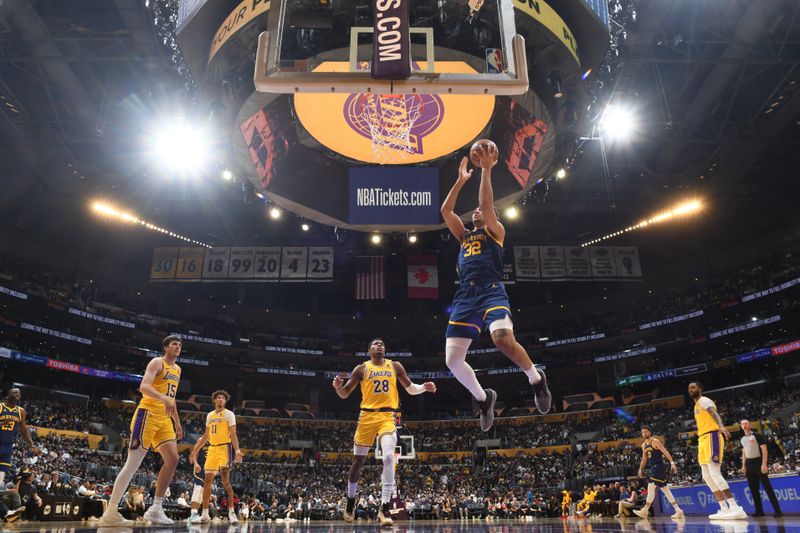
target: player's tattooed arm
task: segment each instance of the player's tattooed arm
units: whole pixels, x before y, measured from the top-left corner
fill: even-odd
[[[719,427],[721,432],[726,439],[730,440],[730,433],[725,426],[720,416],[714,407],[709,407],[707,410],[714,420],[715,420]]]
[[[665,457],[670,463],[672,472],[677,474],[677,466],[670,453],[666,448],[663,443],[661,443],[655,436],[652,440],[654,446],[662,452]]]
[[[348,380],[345,383],[345,377],[344,373],[338,374],[334,379],[332,385],[339,397],[343,399],[347,398],[355,389],[362,380],[365,372],[365,365],[362,363],[355,367]]]

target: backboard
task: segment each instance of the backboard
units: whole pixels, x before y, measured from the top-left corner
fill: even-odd
[[[515,32],[513,0],[273,0],[267,31],[259,36],[254,82],[258,91],[275,93],[478,94],[508,95],[525,93],[529,88],[524,39]],[[408,1],[408,35],[411,66],[409,75],[400,79],[374,79],[371,69],[376,22],[386,22],[374,5],[396,5]],[[391,41],[398,33],[388,32]],[[384,31],[379,36],[380,43],[386,35]]]

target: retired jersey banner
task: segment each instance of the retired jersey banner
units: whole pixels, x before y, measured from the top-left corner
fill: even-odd
[[[516,272],[516,279],[520,281],[579,281],[642,280],[642,271],[637,247],[577,246],[514,246],[514,264]]]
[[[538,280],[541,276],[539,257],[539,250],[537,246],[514,246],[514,257],[516,266],[517,280],[524,281]]]
[[[438,299],[439,294],[438,287],[438,263],[437,256],[433,255],[408,255],[407,262],[408,298],[415,299]]]

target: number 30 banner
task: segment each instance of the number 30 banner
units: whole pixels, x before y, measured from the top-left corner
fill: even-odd
[[[330,282],[333,278],[333,248],[325,246],[311,247],[293,246],[291,247],[216,247],[212,249],[197,247],[159,247],[154,249],[150,275],[151,281],[178,281],[182,282],[203,281],[255,281]]]

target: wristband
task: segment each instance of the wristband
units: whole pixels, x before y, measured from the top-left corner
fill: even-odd
[[[411,395],[418,395],[424,392],[425,392],[425,390],[423,386],[418,384],[411,383],[408,387],[405,387],[405,390]]]

